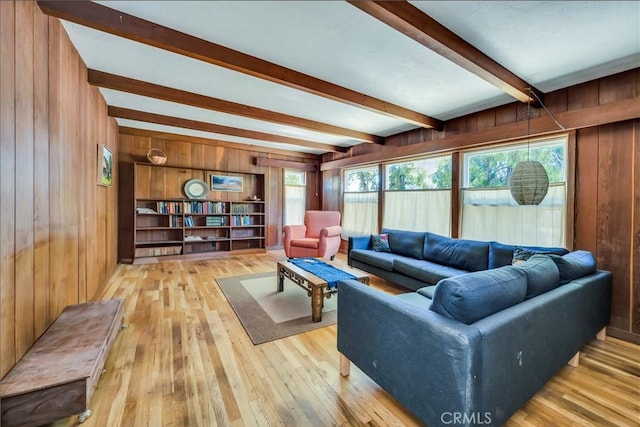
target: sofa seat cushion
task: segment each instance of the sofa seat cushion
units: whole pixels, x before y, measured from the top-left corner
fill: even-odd
[[[559,271],[555,263],[548,255],[537,254],[532,256],[526,261],[514,266],[524,271],[527,277],[527,288],[526,299],[531,298],[546,292],[559,286]]]
[[[424,251],[424,259],[437,263],[468,271],[481,271],[488,269],[488,263],[489,243],[480,241],[457,239],[439,235],[432,233],[428,233],[425,240]]]
[[[397,254],[418,259],[423,259],[423,251],[425,239],[425,232],[420,232],[399,230],[383,228],[381,231],[382,234],[388,234],[389,245],[391,252]]]
[[[442,279],[468,273],[466,271],[424,260],[418,260],[411,258],[398,258],[393,265],[393,269],[398,272],[426,283],[435,285],[437,283]]]
[[[558,247],[523,246],[510,245],[493,241],[489,243],[489,252],[488,267],[489,269],[498,268],[504,266],[511,265],[513,261],[515,247],[527,249],[535,253],[564,255],[569,252],[566,248]]]
[[[319,246],[319,239],[315,238],[302,238],[298,239],[295,239],[291,240],[291,246],[301,247],[308,248],[317,249]]]
[[[579,278],[592,274],[596,272],[596,262],[592,253],[588,251],[580,250],[571,252],[563,256],[550,255],[550,257],[559,269],[560,283],[562,285]]]
[[[395,260],[402,257],[396,254],[385,252],[377,252],[372,250],[358,249],[353,249],[351,252],[351,259],[380,268],[387,271],[393,271],[393,265]]]
[[[433,286],[428,286],[421,288],[417,290],[417,293],[427,298],[432,299],[437,285],[431,285]]]
[[[441,280],[436,287],[430,309],[444,316],[467,324],[471,324],[487,316],[524,301],[527,290],[527,278],[524,271],[512,266],[507,266],[497,269],[475,272]]]

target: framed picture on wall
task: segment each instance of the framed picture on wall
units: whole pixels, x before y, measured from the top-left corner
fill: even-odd
[[[102,144],[98,144],[97,168],[98,174],[98,185],[109,187],[112,185],[113,173],[113,155],[110,149],[106,145]]]
[[[239,176],[212,175],[211,176],[211,191],[226,191],[243,192],[243,177]]]

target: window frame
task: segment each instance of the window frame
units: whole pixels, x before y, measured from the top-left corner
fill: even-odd
[[[460,185],[458,229],[458,233],[462,235],[462,226],[464,205],[463,198],[463,190],[486,189],[504,189],[509,187],[472,187],[465,185],[468,181],[468,163],[466,157],[478,152],[496,152],[505,151],[505,148],[526,145],[531,146],[537,144],[551,144],[555,141],[564,139],[565,152],[564,159],[564,184],[566,189],[565,212],[564,246],[570,250],[574,247],[574,227],[575,221],[574,217],[575,207],[575,182],[576,178],[575,169],[576,141],[576,131],[569,131],[567,132],[557,133],[543,137],[531,138],[522,137],[508,142],[497,144],[488,144],[481,147],[460,150],[460,168],[459,177]],[[555,184],[550,183],[550,187]]]

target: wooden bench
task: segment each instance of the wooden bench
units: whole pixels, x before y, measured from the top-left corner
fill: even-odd
[[[1,417],[0,422],[1,426],[37,426],[78,414],[81,422],[90,415],[89,404],[90,398],[103,371],[108,352],[123,321],[123,300],[117,299],[68,306],[36,342],[33,346],[0,382]]]

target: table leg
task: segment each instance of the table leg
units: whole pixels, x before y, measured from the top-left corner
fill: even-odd
[[[320,322],[322,318],[322,309],[323,303],[322,286],[313,286],[312,289],[311,306],[312,304],[312,322]]]
[[[277,291],[282,293],[283,289],[284,274],[282,270],[279,270],[278,275],[278,282]]]

